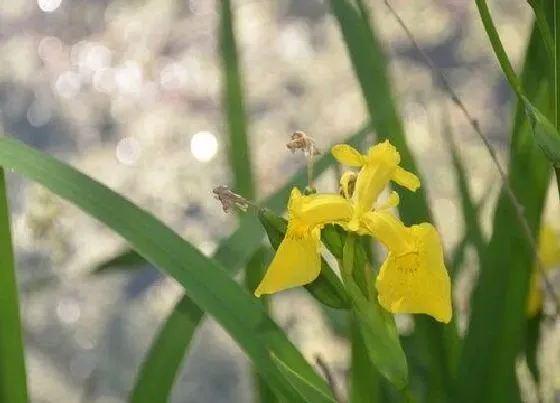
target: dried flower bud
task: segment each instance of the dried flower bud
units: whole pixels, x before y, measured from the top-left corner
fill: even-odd
[[[250,204],[250,202],[241,196],[231,191],[229,187],[225,185],[220,185],[213,189],[214,199],[219,200],[222,205],[222,208],[225,213],[229,213],[233,207],[236,207],[243,211],[247,211]]]
[[[302,150],[306,158],[318,155],[320,155],[320,153],[316,146],[315,142],[312,138],[302,131],[297,131],[292,134],[291,139],[287,144],[287,148],[294,152],[299,149]]]

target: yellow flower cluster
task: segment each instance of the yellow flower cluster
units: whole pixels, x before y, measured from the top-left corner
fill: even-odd
[[[320,231],[323,225],[330,223],[338,224],[348,231],[371,235],[388,249],[388,255],[379,272],[376,281],[379,303],[391,313],[428,314],[440,322],[449,323],[452,315],[450,279],[444,264],[441,240],[433,225],[426,223],[407,227],[387,209],[398,204],[398,196],[394,191],[385,205],[375,209],[375,203],[382,192],[393,181],[411,191],[416,191],[420,185],[418,177],[399,166],[400,156],[395,147],[386,141],[369,148],[367,155],[363,155],[349,145],[335,145],[331,152],[341,164],[361,168],[357,174],[350,172],[344,174],[340,181],[342,194],[321,194],[303,195],[294,187],[288,205],[288,225],[285,237],[263,279],[255,291],[255,295],[269,294],[310,283],[319,275],[321,266],[320,249]]]

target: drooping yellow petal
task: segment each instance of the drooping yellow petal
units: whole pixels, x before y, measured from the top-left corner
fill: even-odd
[[[352,147],[346,144],[340,144],[332,147],[331,151],[334,157],[341,163],[345,165],[351,166],[358,167],[364,164],[364,156],[361,155],[359,151]]]
[[[264,294],[270,294],[305,285],[310,283],[317,278],[320,273],[321,263],[319,249],[319,237],[317,233],[305,239],[289,239],[287,236],[280,245],[273,260],[266,273],[263,279],[255,291],[255,295],[258,297]]]
[[[416,191],[420,186],[420,181],[418,177],[414,174],[406,170],[399,166],[395,170],[395,171],[392,177],[392,180],[402,186],[412,191]]]
[[[430,315],[440,322],[448,323],[451,319],[452,314],[451,293],[451,282],[444,264],[442,246],[438,233],[431,224],[425,223],[407,228],[394,217],[384,211],[365,214],[363,218],[364,226],[370,234],[378,239],[388,247],[389,253],[386,260],[382,266],[376,281],[376,285],[378,292],[378,299],[381,305],[392,313],[426,314]]]

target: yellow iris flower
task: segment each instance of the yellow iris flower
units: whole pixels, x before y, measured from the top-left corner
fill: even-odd
[[[420,185],[419,177],[399,166],[400,156],[395,147],[387,141],[369,148],[367,155],[363,155],[348,145],[333,146],[332,152],[336,159],[343,164],[361,168],[358,174],[351,172],[343,174],[340,181],[342,195],[330,194],[303,195],[294,187],[288,205],[288,225],[285,237],[265,275],[255,292],[256,296],[273,293],[310,283],[319,275],[321,263],[320,254],[320,230],[324,224],[333,223],[341,225],[344,229],[370,235],[388,247],[388,257],[380,269],[376,282],[379,303],[391,313],[424,313],[432,316],[438,321],[448,323],[452,317],[451,296],[451,282],[444,264],[442,245],[436,229],[430,224],[424,223],[407,227],[387,210],[399,203],[398,193],[392,192],[386,204],[372,209],[381,192],[393,181],[412,191],[417,190]]]
[[[387,186],[391,180],[403,186],[412,191],[416,191],[420,184],[419,178],[415,175],[399,166],[400,160],[400,155],[394,146],[387,140],[384,142],[376,145],[369,148],[367,155],[362,155],[354,148],[346,144],[336,145],[332,148],[332,153],[339,162],[348,166],[361,167],[355,183],[355,188],[353,193],[354,203],[354,213],[352,219],[348,224],[348,229],[354,231],[358,231],[359,227],[360,216],[365,213],[371,210],[374,203],[382,192]]]
[[[378,300],[383,307],[393,313],[401,313],[416,314],[421,313],[430,315],[440,322],[448,323],[451,319],[452,314],[451,295],[451,282],[444,264],[442,244],[435,228],[430,223],[423,223],[407,227],[388,211],[375,211],[363,215],[361,222],[370,234],[386,246],[389,252],[387,257],[380,270],[376,280],[376,287],[378,291]]]
[[[306,285],[316,279],[320,272],[321,265],[320,250],[320,230],[324,224],[348,221],[352,215],[352,205],[339,194],[318,194],[304,195],[295,187],[291,193],[288,205],[288,223],[285,238],[279,246],[273,259],[263,279],[255,291],[257,297],[263,294],[269,294],[300,286]]]
[[[542,260],[543,265],[546,270],[554,268],[560,265],[560,240],[553,228],[545,224],[542,228],[539,237],[539,254]],[[534,267],[530,278],[528,299],[527,304],[527,314],[530,318],[536,316],[541,309],[543,297],[539,282],[540,275],[538,267]]]

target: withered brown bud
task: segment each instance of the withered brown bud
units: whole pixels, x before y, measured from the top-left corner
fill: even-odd
[[[241,196],[231,191],[229,187],[225,185],[220,185],[213,189],[214,199],[219,200],[225,213],[229,213],[233,207],[237,207],[243,211],[247,211],[248,207],[250,206],[250,202]]]
[[[291,136],[291,140],[286,144],[287,148],[294,152],[299,149],[303,151],[303,152],[306,157],[320,155],[320,153],[316,146],[314,139],[302,131],[295,131]]]

